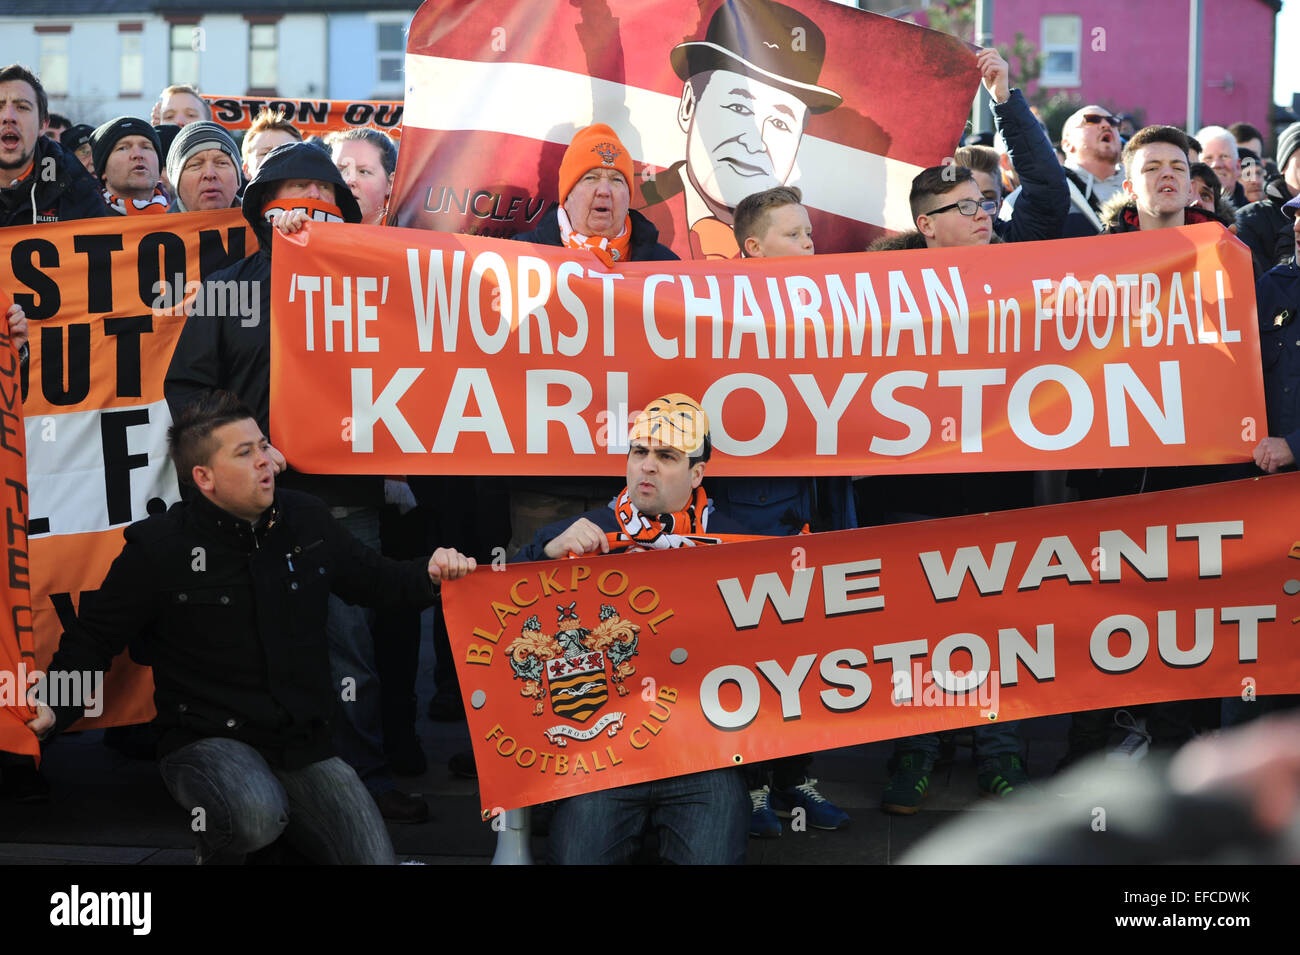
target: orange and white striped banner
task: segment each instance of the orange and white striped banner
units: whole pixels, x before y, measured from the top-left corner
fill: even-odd
[[[43,668],[55,651],[65,624],[85,594],[98,587],[122,545],[122,528],[179,499],[178,486],[166,447],[171,418],[163,393],[163,381],[185,319],[184,297],[197,280],[251,253],[257,244],[239,209],[155,217],[112,217],[0,230],[0,287],[23,306],[29,320],[31,358],[24,386],[25,433],[29,451],[31,600],[36,666]],[[105,708],[97,726],[143,722],[153,717],[152,680],[148,670],[120,658],[105,681]]]

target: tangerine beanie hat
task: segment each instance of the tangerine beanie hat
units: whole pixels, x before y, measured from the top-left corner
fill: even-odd
[[[601,167],[614,169],[621,173],[630,188],[634,178],[632,159],[612,128],[605,124],[594,124],[577,131],[565,153],[560,166],[559,177],[559,198],[562,205],[582,176],[592,169]]]

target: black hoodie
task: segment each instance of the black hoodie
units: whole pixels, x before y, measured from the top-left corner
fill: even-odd
[[[1236,215],[1237,236],[1250,248],[1257,280],[1277,265],[1285,264],[1291,259],[1295,246],[1291,220],[1281,209],[1293,196],[1283,176],[1276,176],[1266,186],[1264,199],[1239,209]]]
[[[205,315],[199,310],[187,318],[165,379],[164,393],[173,417],[202,393],[212,388],[234,392],[253,412],[262,431],[277,443],[269,428],[270,394],[271,241],[272,227],[262,214],[279,181],[305,179],[333,183],[337,202],[346,222],[360,223],[360,207],[325,151],[305,143],[291,143],[276,148],[267,156],[254,179],[246,186],[241,209],[259,240],[260,248],[248,257],[207,277],[204,284],[223,283],[253,283],[257,315]],[[318,476],[292,472],[278,479],[278,485],[310,492],[334,505],[378,504],[381,485],[372,478]],[[202,302],[226,302],[226,294],[205,294]]]
[[[242,204],[243,214],[253,227],[263,248],[269,249],[271,242],[271,226],[263,215],[263,208],[271,199],[274,190],[273,186],[283,180],[315,180],[334,184],[337,203],[346,222],[360,223],[362,218],[359,206],[327,152],[308,143],[296,142],[282,145],[271,151],[265,158],[254,179],[247,184],[244,190]]]

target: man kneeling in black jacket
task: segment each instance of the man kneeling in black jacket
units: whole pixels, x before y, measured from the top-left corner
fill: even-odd
[[[384,558],[349,535],[316,497],[275,488],[275,460],[252,411],[227,392],[209,392],[182,412],[168,435],[179,478],[198,490],[189,500],[126,528],[125,543],[94,600],[63,635],[49,673],[102,673],[128,644],[135,661],[153,666],[161,772],[171,794],[192,816],[202,862],[218,853],[244,854],[263,848],[284,833],[298,850],[319,863],[393,863],[392,845],[375,803],[352,769],[331,751],[331,729],[340,701],[332,683],[325,637],[326,605],[331,591],[350,604],[423,607],[435,602],[438,583],[469,574],[476,562],[452,549],[438,549],[430,559],[401,563]],[[41,738],[68,727],[83,714],[84,702],[64,699],[38,706],[29,727]],[[45,686],[38,686],[32,695],[43,702]]]

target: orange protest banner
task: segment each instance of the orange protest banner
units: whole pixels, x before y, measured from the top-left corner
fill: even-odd
[[[1293,520],[1300,475],[1290,474],[1131,497],[757,542],[484,568],[444,587],[444,606],[474,747],[484,814],[641,781],[867,742],[996,721],[1168,700],[1291,693],[1300,690],[1300,652],[1291,620],[1297,610],[1297,564],[1287,556],[1300,532]]]
[[[165,375],[200,279],[244,257],[257,245],[239,208],[155,217],[112,217],[0,230],[0,285],[23,307],[30,323],[30,364],[23,379],[30,513],[31,614],[36,665],[44,668],[84,594],[97,588],[122,546],[122,527],[180,499],[175,474],[167,454],[166,435],[172,420],[162,391]],[[102,726],[143,722],[153,717],[152,680],[148,669],[121,658],[104,679]],[[250,290],[231,285],[219,290],[227,299],[207,306],[252,320]]]
[[[403,109],[403,103],[399,101],[314,100],[203,95],[212,110],[212,120],[230,130],[247,130],[260,111],[266,109],[273,113],[281,112],[304,136],[321,135],[336,131],[371,126],[400,140]]]
[[[0,290],[0,500],[6,529],[3,565],[6,571],[0,581],[0,752],[20,753],[39,758],[39,748],[35,736],[23,725],[36,715],[26,704],[28,687],[37,679],[31,601],[31,585],[27,530],[27,506],[28,498],[19,359],[4,319],[12,300]]]
[[[758,458],[764,474],[866,474],[1117,467],[1248,461],[1265,419],[1251,266],[1246,248],[1218,225],[1053,242],[721,262],[635,262],[607,268],[588,253],[487,238],[314,222],[295,238],[276,235],[271,391],[273,437],[295,467],[309,472],[589,475],[622,473],[628,422],[666,385],[701,398],[713,426],[715,475],[751,474]]]

